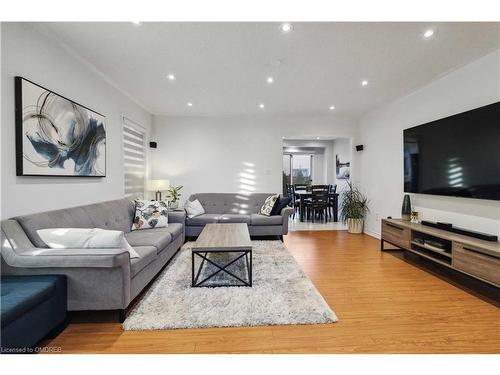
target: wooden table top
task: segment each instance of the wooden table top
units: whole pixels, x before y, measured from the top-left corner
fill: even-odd
[[[247,224],[243,223],[215,223],[211,224],[207,224],[191,249],[198,251],[200,250],[213,251],[213,250],[222,251],[252,250],[252,246]]]

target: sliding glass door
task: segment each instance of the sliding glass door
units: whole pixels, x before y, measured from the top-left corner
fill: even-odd
[[[307,185],[311,184],[313,177],[313,159],[314,155],[310,154],[283,154],[283,193],[286,193],[286,185],[290,185],[301,184]]]
[[[313,170],[312,165],[313,155],[292,155],[292,184],[302,184],[309,185],[312,180],[312,172]]]

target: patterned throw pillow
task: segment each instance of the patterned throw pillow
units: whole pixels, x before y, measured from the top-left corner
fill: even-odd
[[[260,214],[267,216],[270,216],[273,209],[279,197],[279,194],[275,194],[275,195],[270,196],[267,198],[266,199],[262,207],[261,206]]]
[[[135,212],[134,219],[131,230],[135,230],[157,228],[168,227],[168,216],[167,205],[162,201],[153,201],[141,200],[137,199],[135,202]]]

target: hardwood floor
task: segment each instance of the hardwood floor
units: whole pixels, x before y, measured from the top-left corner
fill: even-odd
[[[453,285],[388,253],[379,251],[379,241],[366,235],[350,235],[343,231],[291,232],[285,239],[285,244],[338,316],[339,322],[327,325],[282,326],[123,332],[119,323],[72,323],[56,338],[45,345],[62,347],[62,353],[500,353],[500,310],[496,306],[476,297]]]

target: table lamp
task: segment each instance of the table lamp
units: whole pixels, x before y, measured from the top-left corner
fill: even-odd
[[[159,180],[149,180],[148,183],[148,191],[155,191],[155,199],[158,201],[162,200],[162,195],[161,191],[165,191],[169,189],[170,185],[169,180],[163,180],[157,179]]]

